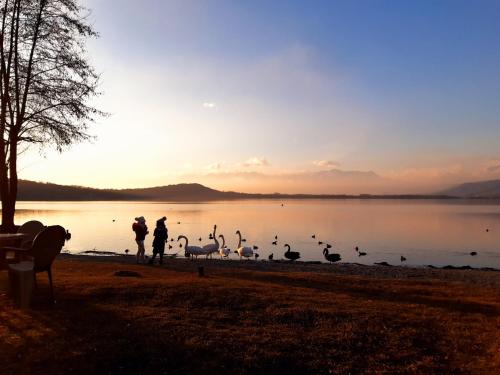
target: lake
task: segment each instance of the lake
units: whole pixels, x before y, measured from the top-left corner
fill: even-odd
[[[15,223],[20,224],[31,219],[37,219],[48,225],[59,224],[70,230],[73,236],[66,244],[65,252],[77,253],[87,250],[113,251],[123,253],[127,248],[135,255],[136,247],[131,227],[134,217],[144,215],[151,233],[146,239],[146,253],[151,253],[152,233],[157,219],[166,215],[170,238],[183,234],[188,236],[191,244],[199,245],[209,243],[208,236],[214,224],[218,224],[218,234],[224,234],[229,247],[234,250],[238,239],[234,232],[239,229],[247,240],[246,246],[258,245],[261,261],[274,252],[274,259],[282,259],[285,243],[289,243],[293,250],[301,251],[302,260],[323,260],[321,241],[332,245],[332,251],[341,254],[342,261],[368,264],[383,261],[393,264],[400,264],[400,256],[405,255],[407,265],[446,265],[500,268],[500,205],[489,202],[454,200],[433,201],[407,200],[295,200],[287,201],[264,200],[199,203],[129,202],[19,202]],[[165,252],[184,254],[176,242],[171,242],[173,248]],[[368,255],[361,257],[353,250],[357,246]],[[278,235],[278,246],[271,244]],[[476,251],[479,255],[472,257],[470,251]],[[232,254],[231,259],[238,259],[237,254]],[[316,239],[310,238],[315,233]]]

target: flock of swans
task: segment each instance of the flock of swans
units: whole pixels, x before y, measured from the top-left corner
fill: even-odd
[[[184,247],[185,256],[195,260],[200,256],[210,257],[214,254],[218,254],[221,258],[228,258],[232,251],[227,247],[224,235],[220,234],[217,237],[217,225],[214,224],[213,231],[208,237],[215,242],[201,246],[189,245],[189,239],[184,235],[179,235],[177,241],[184,240],[184,246],[181,242],[180,247]],[[244,259],[259,258],[258,250],[258,246],[241,246],[246,240],[238,229],[235,234],[238,236],[238,242],[237,249],[233,252],[239,255],[240,260]],[[331,244],[326,244],[323,250],[324,259],[331,263],[341,261],[341,254],[332,253],[328,250],[332,248]],[[286,251],[282,254],[287,260],[294,261],[300,259],[300,252],[292,250],[290,244],[285,244]],[[276,235],[271,245],[277,246],[278,240],[278,236]],[[361,251],[356,247],[359,257],[367,254]],[[270,253],[268,259],[272,261],[274,257],[274,253]],[[323,245],[323,241],[318,241],[318,245]],[[314,239],[316,235],[310,236]],[[222,243],[217,239],[220,238]],[[199,241],[203,240],[200,237]]]

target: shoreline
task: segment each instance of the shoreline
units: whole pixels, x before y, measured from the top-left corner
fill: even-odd
[[[243,262],[253,262],[257,264],[266,264],[270,265],[277,264],[287,264],[291,266],[295,265],[300,266],[317,265],[330,267],[336,265],[367,267],[386,267],[384,268],[392,267],[404,269],[426,270],[461,270],[489,272],[500,272],[500,268],[488,267],[473,267],[469,265],[458,266],[448,265],[444,266],[424,265],[390,264],[386,262],[375,262],[372,264],[365,264],[353,262],[338,262],[330,264],[328,261],[303,261],[297,260],[293,262],[285,259],[277,260],[255,260],[252,259],[240,261]],[[60,255],[75,257],[83,257],[111,259],[124,259],[135,258],[134,254],[125,254],[112,251],[90,250],[74,253],[64,252]],[[220,262],[240,262],[237,258],[225,259],[220,259],[218,255],[214,255],[212,259],[206,259],[200,256],[200,259],[193,261]],[[179,254],[165,254],[164,258],[168,261],[175,260],[190,260]],[[146,255],[148,260],[151,255]],[[156,262],[159,261],[157,257]]]
[[[135,266],[147,269],[161,269],[197,273],[198,266],[203,266],[206,272],[225,270],[241,270],[266,273],[280,272],[285,273],[317,274],[355,276],[384,279],[446,280],[450,281],[471,282],[477,284],[488,283],[500,286],[500,270],[492,269],[457,268],[418,266],[407,266],[395,265],[391,266],[379,265],[368,265],[357,263],[337,263],[315,262],[276,260],[271,261],[263,260],[250,260],[226,259],[222,260],[217,258],[192,260],[183,257],[169,258],[164,258],[164,264],[160,266],[157,258],[154,265],[143,263],[137,264],[135,255],[90,255],[61,253],[58,258],[85,262],[112,263]]]

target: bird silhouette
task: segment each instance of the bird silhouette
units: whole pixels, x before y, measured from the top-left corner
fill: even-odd
[[[272,253],[268,256],[268,260],[273,260],[273,253]]]
[[[401,255],[400,259],[402,263],[403,262],[407,260],[406,257],[405,257]]]
[[[278,238],[278,236],[276,234],[274,238],[275,238],[276,241]]]
[[[254,245],[253,248],[253,250],[258,250],[259,249],[258,246]]]
[[[244,238],[240,240],[243,242],[245,242],[248,241]]]
[[[273,245],[277,245],[277,241],[273,241],[272,244]]]
[[[318,241],[318,245],[323,245],[323,242],[322,241]]]
[[[168,248],[171,249],[174,247],[172,245],[168,245]]]
[[[475,251],[473,251],[471,252],[470,253],[471,256],[476,256],[477,254],[477,252]]]
[[[201,242],[202,240],[201,236],[198,240]]]
[[[126,249],[125,252],[127,255],[129,253],[129,249]]]
[[[70,232],[68,231],[70,230],[66,230],[65,239],[69,241],[70,240],[72,236]]]
[[[316,235],[314,234],[310,237],[313,239],[317,238],[316,237]]]
[[[255,260],[258,260],[259,256],[260,255],[256,253],[255,255],[254,253]]]
[[[330,263],[340,261],[341,259],[341,258],[340,254],[338,254],[334,253],[330,254],[328,248],[326,248],[323,250],[323,254],[326,260],[330,262]]]
[[[112,222],[115,222],[117,220],[113,219]]]
[[[300,252],[295,251],[291,251],[290,245],[288,244],[286,244],[283,246],[287,248],[287,250],[284,254],[285,258],[286,258],[292,261],[296,260],[300,258]]]

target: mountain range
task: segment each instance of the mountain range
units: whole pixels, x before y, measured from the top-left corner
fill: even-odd
[[[187,201],[204,201],[250,199],[378,199],[415,199],[438,198],[451,198],[445,194],[427,195],[371,195],[367,194],[357,195],[337,194],[333,195],[309,194],[256,194],[217,190],[195,183],[187,183],[147,188],[123,189],[99,189],[87,187],[62,185],[24,180],[20,180],[18,190],[18,200],[23,201]]]
[[[454,196],[462,198],[500,198],[500,180],[491,180],[487,181],[472,182],[465,183],[440,192],[439,194],[446,195]]]

